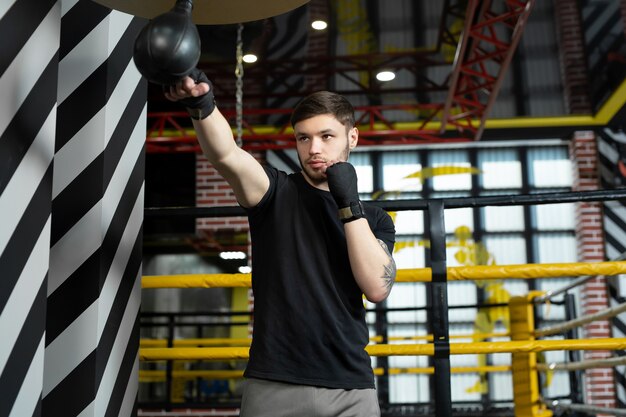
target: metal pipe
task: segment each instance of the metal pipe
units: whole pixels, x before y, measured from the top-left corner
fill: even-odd
[[[612,368],[616,366],[626,365],[626,357],[613,357],[609,358],[593,360],[588,360],[576,362],[564,363],[538,364],[537,369],[544,372],[551,371],[565,370],[570,371],[575,371],[591,369],[606,368]]]
[[[543,337],[562,333],[570,329],[584,325],[594,321],[614,317],[621,313],[626,312],[626,303],[622,303],[614,307],[608,308],[599,312],[581,317],[577,319],[571,320],[558,325],[536,330],[534,335],[537,337]]]
[[[547,204],[612,201],[626,199],[626,189],[615,189],[613,190],[603,190],[568,192],[513,195],[485,196],[481,197],[465,197],[438,199],[420,199],[368,201],[368,203],[382,208],[388,211],[426,210],[430,204],[435,201],[445,202],[446,209],[461,208],[473,208],[489,206],[508,206],[542,204]],[[204,217],[219,217],[246,216],[244,209],[237,206],[226,206],[222,207],[148,207],[144,211],[146,217],[157,216],[174,216],[199,218]]]
[[[547,405],[556,411],[579,411],[588,414],[596,415],[597,414],[607,414],[617,416],[626,416],[626,410],[620,409],[608,408],[582,404],[572,404],[562,403],[559,401],[555,401],[552,403]]]

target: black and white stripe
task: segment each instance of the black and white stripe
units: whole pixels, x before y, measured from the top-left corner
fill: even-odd
[[[274,17],[276,30],[268,46],[267,58],[273,61],[288,60],[294,65],[298,65],[297,60],[306,56],[307,50],[307,38],[309,23],[308,7],[300,7],[291,12]],[[285,67],[281,69],[274,78],[270,77],[267,82],[266,89],[275,93],[281,93],[301,90],[304,86],[305,78],[301,71],[297,71],[293,74],[289,74]],[[294,107],[300,99],[286,96],[268,99],[267,108],[283,108]],[[288,122],[284,116],[270,116],[270,124],[280,124]]]
[[[272,18],[276,21],[276,32],[270,42],[267,55],[271,60],[296,60],[305,56],[307,52],[309,13],[308,7],[300,7],[292,12]],[[266,153],[267,163],[288,173],[296,172],[300,170],[297,156],[294,150],[273,150]],[[281,72],[279,77],[269,80],[266,87],[268,91],[283,92],[290,90],[298,90],[305,87],[305,78],[300,71],[288,76]],[[270,99],[268,108],[294,107],[300,98],[279,97]],[[270,116],[270,123],[277,125],[287,123],[285,116]]]
[[[624,170],[620,170],[620,160],[626,165],[626,133],[606,128],[598,134],[598,145],[600,160],[600,174],[603,188],[626,187],[626,176]],[[604,203],[604,228],[607,258],[616,259],[626,251],[626,206],[623,201],[613,201]],[[611,307],[626,301],[626,276],[621,275],[608,279]],[[615,367],[614,373],[615,377],[618,408],[626,408],[626,366]],[[626,314],[622,314],[612,319],[612,337],[626,337]],[[626,356],[626,351],[615,351],[615,355]]]
[[[87,0],[42,1],[14,0],[0,4],[0,90],[0,207],[0,333],[3,337],[0,346],[0,416],[78,415],[83,416],[136,415],[138,328],[140,293],[145,123],[147,87],[132,63],[132,42],[145,21],[106,8]]]
[[[0,70],[0,126],[0,336],[0,391],[0,416],[41,416],[41,396],[43,379],[46,297],[51,219],[52,164],[54,152],[54,137],[56,118],[56,87],[60,21],[60,4],[55,1],[45,0],[34,2],[19,0],[0,3]]]
[[[279,170],[289,173],[299,172],[301,169],[296,150],[294,149],[286,149],[284,150],[268,150],[266,153],[266,160],[269,165]]]
[[[612,49],[613,43],[618,42],[618,38],[622,36],[621,32],[622,30],[620,8],[620,2],[612,0],[585,0],[581,2],[581,11],[583,22],[584,35],[586,40],[586,46],[590,68],[594,71],[601,71],[598,67],[602,63],[606,64],[606,51]]]

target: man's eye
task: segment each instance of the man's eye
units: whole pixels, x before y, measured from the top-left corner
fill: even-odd
[[[303,142],[309,139],[307,138],[309,137],[299,137],[296,139],[300,142]]]

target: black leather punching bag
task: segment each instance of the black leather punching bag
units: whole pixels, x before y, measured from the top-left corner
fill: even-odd
[[[195,25],[191,20],[192,0],[177,0],[175,6],[168,12],[160,15],[151,20],[140,32],[135,41],[133,58],[136,66],[141,74],[151,82],[163,85],[173,84],[186,76],[196,67],[199,60],[201,51],[199,34]]]

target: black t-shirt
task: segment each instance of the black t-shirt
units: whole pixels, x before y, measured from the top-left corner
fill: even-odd
[[[356,283],[350,267],[343,224],[338,220],[337,206],[329,192],[310,186],[301,173],[288,175],[273,168],[265,167],[271,183],[269,189],[257,207],[248,210],[252,244],[252,285],[254,297],[254,325],[250,357],[245,376],[298,384],[347,389],[375,387],[370,358],[364,349],[369,340],[362,292]],[[364,204],[366,217],[375,236],[386,243],[391,253],[393,249],[395,230],[390,216],[383,210],[375,206]]]

